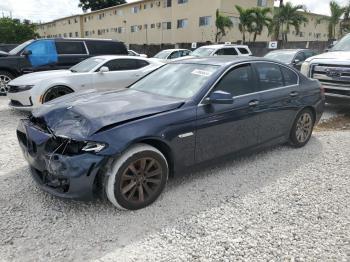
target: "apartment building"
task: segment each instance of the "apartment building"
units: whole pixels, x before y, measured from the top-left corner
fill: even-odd
[[[142,0],[79,15],[67,17],[39,25],[37,31],[41,37],[76,37],[107,38],[119,40],[129,44],[170,44],[200,42],[215,42],[215,13],[218,8],[222,14],[230,17],[233,23],[233,27],[221,41],[225,41],[235,42],[242,39],[242,35],[239,30],[239,15],[235,7],[237,5],[247,8],[256,7],[270,7],[273,11],[274,0]],[[290,37],[290,41],[321,40],[327,40],[327,23],[321,22],[315,26],[318,15],[308,13],[310,22],[304,26],[299,34],[291,32]],[[270,41],[266,28],[260,37],[259,35],[256,41]],[[249,34],[247,38],[249,41]]]

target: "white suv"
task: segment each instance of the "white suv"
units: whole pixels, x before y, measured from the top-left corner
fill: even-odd
[[[226,55],[247,56],[251,56],[252,54],[248,46],[244,45],[231,45],[233,44],[228,45],[224,44],[219,44],[221,45],[213,45],[203,46],[197,49],[190,54],[190,56],[196,57],[215,56]]]

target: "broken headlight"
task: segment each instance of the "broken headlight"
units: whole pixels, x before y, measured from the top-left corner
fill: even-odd
[[[87,143],[82,149],[82,151],[88,152],[92,152],[97,153],[103,150],[106,146],[107,145],[102,143],[96,142],[87,142]]]

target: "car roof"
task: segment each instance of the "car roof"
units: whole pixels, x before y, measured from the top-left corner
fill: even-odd
[[[292,52],[307,51],[313,51],[310,49],[280,49],[271,51],[269,52]]]
[[[201,48],[212,48],[214,49],[226,47],[241,47],[248,48],[248,46],[247,45],[243,45],[229,44],[218,44],[216,45],[209,45],[198,47]]]
[[[186,50],[186,51],[189,49],[163,49],[165,50],[161,50],[160,52],[167,51],[181,51]]]
[[[180,64],[196,64],[211,65],[224,66],[238,63],[242,62],[257,61],[262,61],[260,60],[267,61],[272,61],[267,59],[259,57],[247,56],[209,56],[205,57],[193,57],[185,58],[181,60],[170,62],[170,64],[175,64],[173,63]]]
[[[123,58],[132,59],[144,60],[148,60],[147,58],[136,56],[120,55],[100,55],[98,56],[93,56],[93,58],[100,58],[108,60],[115,59]]]

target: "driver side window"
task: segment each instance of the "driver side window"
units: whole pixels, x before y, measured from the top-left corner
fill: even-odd
[[[240,65],[240,66],[236,67],[227,73],[223,77],[220,81],[215,88],[215,90],[219,90],[231,93],[233,97],[244,95],[251,93],[256,92],[256,88],[254,79],[252,69],[250,64]]]
[[[142,63],[145,62],[140,60],[140,62],[136,59],[116,59],[108,62],[104,65],[102,66],[105,66],[109,68],[109,71],[118,71],[135,70],[143,67],[149,64],[146,63],[148,62]]]

